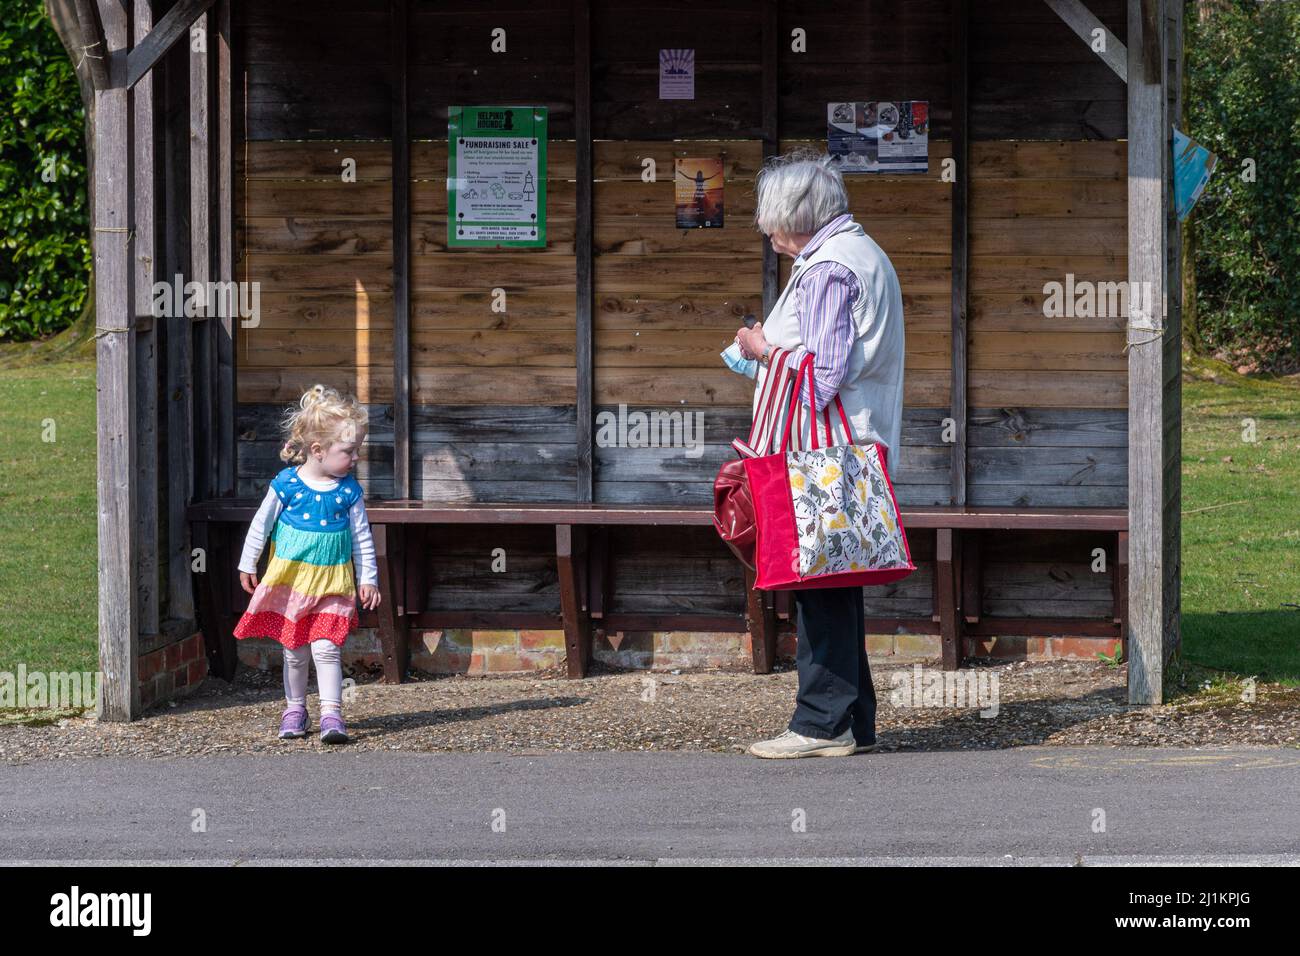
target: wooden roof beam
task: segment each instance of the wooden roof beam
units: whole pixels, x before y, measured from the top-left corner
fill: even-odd
[[[215,0],[180,0],[168,11],[143,40],[132,49],[128,57],[127,76],[127,87],[131,88],[155,66],[181,36],[186,34],[197,19],[212,6]]]
[[[94,89],[101,90],[109,87],[108,54],[105,39],[104,29],[97,5],[93,0],[76,0],[76,10],[82,46],[82,56],[89,60],[89,67]]]
[[[1103,49],[1097,55],[1127,84],[1128,78],[1127,47],[1079,0],[1043,0],[1091,49],[1099,30],[1104,37]],[[1144,0],[1144,8],[1148,3]]]

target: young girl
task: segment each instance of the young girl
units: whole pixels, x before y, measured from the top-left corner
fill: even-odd
[[[341,716],[341,646],[358,622],[357,597],[364,608],[375,609],[380,604],[374,546],[360,485],[350,474],[366,432],[367,413],[352,397],[316,384],[287,413],[282,427],[287,439],[279,457],[290,464],[276,475],[249,530],[239,565],[241,585],[253,598],[234,630],[235,638],[272,637],[283,645],[285,694],[287,702],[279,730],[279,738],[303,738],[308,732],[306,697],[309,658],[314,659],[320,696],[320,741],[345,744],[347,735]],[[256,575],[259,558],[268,537],[271,548],[265,577],[259,582]],[[360,579],[359,589],[354,586],[353,559]]]

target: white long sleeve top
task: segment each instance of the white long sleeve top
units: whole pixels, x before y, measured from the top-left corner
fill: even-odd
[[[249,527],[238,567],[240,571],[255,575],[260,557],[282,510],[282,503],[274,488],[268,488],[267,494]],[[358,585],[378,585],[378,573],[373,539],[363,499],[359,495],[357,501],[347,510],[353,542],[353,558]],[[337,489],[339,482],[315,483],[300,475],[298,479],[307,487],[317,492],[331,492]]]

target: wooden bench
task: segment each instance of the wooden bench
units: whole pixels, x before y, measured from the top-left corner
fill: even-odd
[[[363,625],[378,629],[386,681],[403,681],[409,661],[410,628],[498,627],[557,628],[564,630],[569,677],[586,675],[595,635],[622,630],[748,631],[752,636],[754,672],[769,673],[774,664],[778,631],[793,629],[791,591],[763,592],[754,590],[752,572],[746,572],[747,600],[744,615],[610,613],[608,600],[609,564],[608,528],[669,525],[712,527],[710,509],[697,507],[505,503],[501,504],[384,500],[366,504],[375,542],[382,603],[376,612],[363,612]],[[867,618],[867,632],[894,632],[900,624],[915,632],[940,634],[944,669],[956,669],[962,665],[965,636],[1060,633],[1126,639],[1128,547],[1127,511],[1102,508],[904,507],[902,519],[907,531],[935,530],[936,538],[933,612],[930,619]],[[982,567],[976,532],[994,530],[1035,531],[1098,531],[1115,533],[1112,618],[986,618],[981,611]],[[407,556],[422,553],[429,525],[553,525],[561,609],[558,615],[533,612],[472,612],[425,609],[425,564]],[[234,538],[253,518],[259,501],[216,499],[196,503],[188,509],[194,546],[205,550],[210,571],[199,589],[200,612],[221,636],[208,644],[213,671],[230,680],[235,670],[234,607],[237,585]]]

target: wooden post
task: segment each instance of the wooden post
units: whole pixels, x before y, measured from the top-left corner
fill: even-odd
[[[762,139],[763,162],[779,154],[779,93],[778,78],[781,36],[777,0],[764,0],[762,8],[762,68],[760,76]],[[751,641],[752,668],[754,673],[771,673],[775,663],[777,636],[777,619],[776,600],[789,598],[788,591],[773,595],[758,590],[753,586],[757,575],[746,567],[746,621]],[[762,236],[762,319],[766,320],[779,294],[779,265],[778,256],[767,235]]]
[[[1156,79],[1152,82],[1147,61],[1154,47],[1163,51],[1163,36],[1148,36],[1146,22],[1152,3],[1157,9],[1155,20],[1163,29],[1166,0],[1128,0],[1128,264],[1130,291],[1128,334],[1129,443],[1128,460],[1130,560],[1129,599],[1130,629],[1128,683],[1130,704],[1161,704],[1163,676],[1164,577],[1163,464],[1164,301],[1167,275],[1166,214],[1169,153],[1167,106],[1162,52]]]
[[[765,161],[779,152],[779,95],[778,80],[779,58],[779,14],[777,0],[763,0],[761,93],[763,156]],[[769,314],[778,296],[779,273],[778,256],[767,236],[763,236],[762,293],[763,319]]]
[[[234,217],[232,129],[232,99],[231,0],[219,0],[215,12],[215,29],[210,37],[215,44],[215,122],[211,131],[215,153],[214,176],[216,234],[214,244],[217,280],[232,292],[227,300],[232,307],[210,318],[215,338],[215,388],[214,392],[216,428],[215,495],[233,495],[235,491],[235,399],[236,375],[234,346],[236,317],[240,298],[233,284],[235,278],[233,259]]]
[[[939,618],[941,640],[942,666],[945,671],[960,668],[963,660],[964,626],[961,613],[958,574],[960,535],[951,528],[939,528],[936,533],[935,584],[935,609]]]
[[[576,0],[573,4],[575,85],[574,90],[576,193],[575,254],[576,259],[575,348],[576,382],[576,500],[580,502],[594,501],[593,474],[593,297],[593,237],[590,6],[589,0]]]
[[[774,665],[776,653],[777,627],[776,614],[770,594],[754,588],[755,572],[746,568],[747,599],[746,604],[746,620],[751,639],[751,648],[754,673],[762,674],[771,673]]]
[[[148,72],[133,90],[135,160],[132,167],[134,198],[135,266],[134,313],[136,320],[136,401],[137,459],[135,476],[138,538],[137,568],[139,603],[138,625],[142,633],[158,634],[160,624],[160,604],[158,479],[158,348],[163,339],[160,326],[166,319],[152,316],[152,287],[158,276],[160,261],[156,232],[160,198],[155,187],[156,93],[160,86]],[[137,46],[149,33],[153,25],[152,0],[138,0],[133,6],[133,36]]]
[[[405,584],[401,550],[401,525],[374,524],[372,528],[375,548],[381,603],[377,610],[378,632],[383,658],[384,682],[403,683],[409,662],[408,631],[404,602]]]
[[[951,245],[951,380],[950,408],[955,427],[955,438],[951,448],[950,467],[950,504],[955,506],[967,504],[966,472],[967,468],[967,332],[969,281],[969,195],[970,173],[968,123],[969,107],[968,77],[968,40],[969,0],[953,0],[952,23],[952,156],[956,166],[952,202]]]
[[[1118,532],[1115,559],[1112,569],[1112,583],[1114,612],[1113,621],[1118,624],[1124,660],[1128,661],[1128,611],[1129,577],[1129,532]]]
[[[193,334],[190,320],[182,314],[159,319],[165,325],[167,458],[166,462],[167,528],[167,617],[192,622],[195,617],[194,582],[191,571],[191,548],[185,511],[194,489],[193,426]],[[165,88],[163,119],[164,218],[163,233],[166,268],[164,278],[169,284],[183,282],[190,269],[189,237],[184,210],[189,198],[189,107],[188,103],[189,41],[175,45],[166,55],[163,77]]]
[[[126,9],[114,0],[102,0],[98,8],[104,36],[108,86],[95,89],[95,197],[93,243],[95,265],[97,392],[98,624],[99,662],[103,676],[96,714],[101,720],[130,721],[139,715],[137,553],[136,480],[134,299],[132,153],[133,133],[132,96],[125,84],[130,32]]]
[[[591,654],[591,625],[589,611],[583,599],[579,565],[587,561],[586,526],[578,525],[556,524],[556,547],[558,579],[565,636],[568,677],[573,678],[585,677]]]
[[[1164,356],[1163,435],[1167,436],[1163,455],[1166,486],[1163,490],[1164,577],[1165,613],[1163,658],[1167,661],[1181,644],[1181,420],[1182,400],[1181,385],[1182,317],[1182,225],[1176,214],[1174,196],[1167,197],[1167,304],[1163,350]],[[1168,92],[1169,116],[1166,126],[1171,150],[1173,125],[1181,121],[1183,80],[1183,4],[1171,2],[1166,4],[1168,35]]]
[[[188,40],[190,89],[190,280],[205,289],[213,276],[212,211],[215,199],[211,152],[212,78],[212,34],[209,28],[211,13],[207,11],[196,19]],[[204,307],[203,316],[194,318],[195,335],[192,452],[194,456],[195,494],[202,499],[211,496],[217,486],[216,450],[217,446],[216,411],[216,322]],[[199,36],[203,43],[203,50],[193,49]]]
[[[393,259],[393,336],[394,498],[405,499],[411,496],[410,358],[409,353],[411,251],[410,246],[410,142],[408,124],[408,66],[409,0],[392,0],[390,9],[392,110],[391,153]]]

